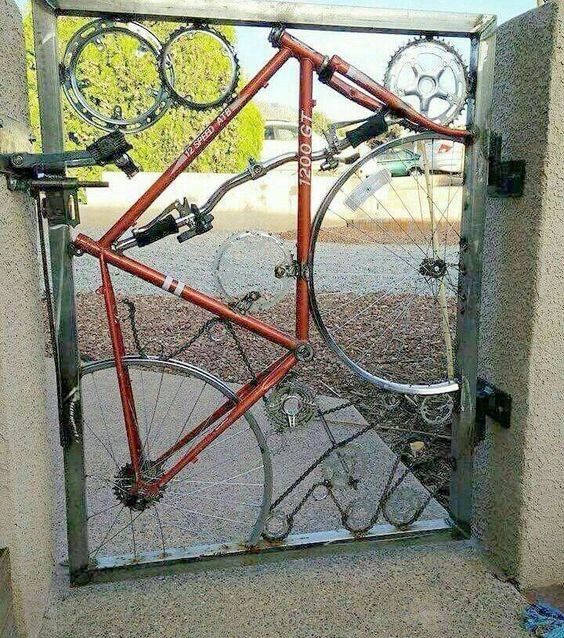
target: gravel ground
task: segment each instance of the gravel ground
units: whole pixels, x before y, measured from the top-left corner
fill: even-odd
[[[401,220],[391,222],[382,220],[377,223],[368,221],[355,220],[354,227],[347,228],[339,227],[337,232],[322,228],[319,233],[318,240],[325,242],[359,244],[359,230],[369,233],[372,240],[382,244],[411,244],[415,238],[429,237],[431,233],[431,226],[429,222],[425,223]],[[440,222],[435,225],[435,231],[442,244],[446,243],[450,246],[457,246],[460,240],[460,236],[458,227],[459,221],[453,222]],[[283,232],[280,236],[285,240],[296,240],[296,232],[293,230]]]

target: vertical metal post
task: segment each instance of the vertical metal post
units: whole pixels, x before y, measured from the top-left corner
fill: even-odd
[[[472,517],[473,460],[475,440],[476,390],[480,309],[483,231],[487,190],[488,162],[488,132],[490,120],[495,51],[495,37],[496,21],[492,20],[479,37],[472,41],[470,67],[471,77],[475,79],[475,96],[468,105],[468,124],[477,134],[477,141],[467,149],[465,160],[465,181],[463,193],[462,240],[460,278],[460,296],[457,321],[457,374],[461,382],[460,412],[455,418],[452,443],[452,455],[454,467],[451,483],[451,514],[456,521],[465,531],[470,532]]]
[[[85,482],[80,385],[80,360],[78,351],[72,254],[69,249],[70,243],[69,194],[64,191],[54,191],[47,195],[44,203],[49,219],[49,238],[56,338],[59,384],[61,397],[59,414],[64,461],[69,561],[71,582],[79,583],[88,566],[88,548]],[[52,8],[42,0],[33,0],[34,37],[43,152],[56,152],[64,149],[62,112],[60,98],[57,35],[57,18]]]

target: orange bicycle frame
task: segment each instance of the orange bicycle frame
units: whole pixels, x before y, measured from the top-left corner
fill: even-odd
[[[183,152],[178,158],[98,241],[79,233],[73,243],[77,250],[97,258],[100,262],[102,285],[131,461],[136,481],[135,489],[155,493],[175,476],[273,387],[302,359],[310,355],[309,336],[309,290],[306,276],[311,230],[312,126],[314,72],[326,84],[347,98],[373,111],[388,108],[398,115],[435,132],[464,140],[473,137],[469,131],[448,128],[431,122],[363,73],[337,56],[326,58],[280,28],[273,30],[272,41],[279,50],[241,91],[238,95]],[[295,336],[288,335],[269,324],[248,315],[240,314],[222,302],[142,263],[113,250],[113,243],[135,224],[140,217],[166,189],[201,153],[283,66],[291,58],[296,58],[300,65],[298,171],[297,249],[298,273],[296,284],[296,315]],[[228,401],[157,458],[156,463],[164,462],[191,443],[200,434],[206,434],[153,483],[144,483],[142,477],[142,448],[129,373],[123,362],[125,347],[108,265],[113,266],[258,335],[289,351],[237,391],[237,402]]]

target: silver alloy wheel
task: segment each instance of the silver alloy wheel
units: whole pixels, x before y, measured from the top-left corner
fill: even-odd
[[[434,154],[434,142],[456,143],[448,138],[432,133],[424,133],[395,140],[376,148],[360,159],[344,173],[340,177],[324,198],[314,218],[309,257],[309,275],[311,311],[319,331],[326,343],[347,366],[361,378],[385,390],[411,395],[432,395],[455,392],[460,386],[453,372],[453,338],[450,332],[455,328],[452,318],[447,326],[450,375],[446,370],[442,378],[405,380],[377,370],[374,365],[359,363],[356,353],[349,352],[331,326],[338,318],[335,308],[324,310],[321,297],[335,293],[323,289],[328,281],[340,283],[345,274],[350,279],[346,285],[355,286],[354,277],[341,269],[353,267],[360,245],[353,245],[352,249],[346,251],[347,258],[340,257],[338,261],[330,250],[319,259],[320,246],[324,231],[332,235],[337,234],[332,226],[323,226],[324,220],[332,215],[338,219],[342,229],[355,229],[363,236],[365,245],[369,246],[365,238],[372,240],[371,234],[331,209],[335,200],[341,198],[340,204],[361,209],[364,202],[386,184],[396,192],[391,173],[382,177],[383,167],[372,173],[368,169],[372,163],[378,165],[377,158],[402,146],[421,148],[417,145],[431,145]],[[436,236],[435,225],[430,232],[431,237],[425,236],[422,231],[423,249],[414,240],[412,252],[417,253],[417,262],[404,246],[399,246],[399,256],[393,256],[393,241],[383,242],[381,252],[393,257],[390,270],[408,260],[409,275],[420,280],[416,282],[417,287],[429,288],[428,279],[438,291],[440,280],[448,281],[450,310],[456,302],[458,282],[458,254],[460,238],[459,231],[448,218],[448,212],[437,206],[424,185],[432,170],[421,176],[417,175],[399,179],[412,180],[421,191],[418,206],[428,206],[432,211],[438,209],[441,223],[452,236],[445,238],[445,246],[441,246],[441,255],[450,256],[455,263],[450,263],[451,259],[439,260],[437,250],[432,239]],[[352,176],[358,181],[356,188],[347,192],[345,187]],[[357,349],[363,357],[378,355],[362,347],[362,342]],[[389,340],[393,340],[396,327],[391,321],[387,327]],[[378,224],[381,220],[368,215],[366,221]],[[399,193],[398,197],[411,218],[411,213]],[[383,205],[379,214],[384,215],[390,212]],[[457,242],[456,248],[446,247],[447,242]],[[372,270],[376,270],[377,264],[366,261]],[[325,270],[322,274],[318,262],[325,263]],[[418,344],[420,353],[425,351],[425,344]],[[452,200],[450,190],[447,196],[447,207]],[[405,240],[413,241],[408,233]],[[447,181],[451,183],[455,178],[451,176]],[[341,324],[351,323],[346,318]],[[431,173],[431,181],[436,177]],[[376,271],[375,276],[382,275]]]
[[[251,546],[259,540],[272,499],[272,469],[270,455],[264,436],[250,410],[201,452],[196,462],[187,466],[165,486],[158,499],[142,510],[127,506],[119,493],[128,470],[128,450],[116,380],[114,359],[86,363],[82,370],[85,459],[91,561],[95,561],[103,555],[144,554],[157,552],[164,555],[180,547],[232,541]],[[233,391],[214,375],[184,362],[147,357],[125,357],[124,362],[131,377],[144,454],[151,462],[188,429],[191,418],[197,424],[226,399],[237,400]],[[154,473],[167,469],[166,460],[161,467],[151,466]],[[176,460],[178,456],[170,458],[170,466]]]

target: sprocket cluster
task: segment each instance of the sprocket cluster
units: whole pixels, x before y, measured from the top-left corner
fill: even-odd
[[[117,499],[127,508],[140,512],[144,511],[155,503],[161,500],[164,494],[165,488],[160,488],[154,492],[138,491],[132,489],[135,483],[135,478],[133,468],[130,463],[127,463],[119,469],[114,478],[114,484],[112,489]],[[149,461],[143,465],[143,480],[148,483],[152,482],[161,474],[161,467],[153,462]]]
[[[384,85],[423,115],[441,125],[451,125],[465,108],[470,88],[469,74],[463,59],[456,49],[443,40],[423,37],[411,41],[399,48],[389,61],[384,78]],[[422,131],[420,127],[406,120],[402,121],[402,125],[417,132]]]

